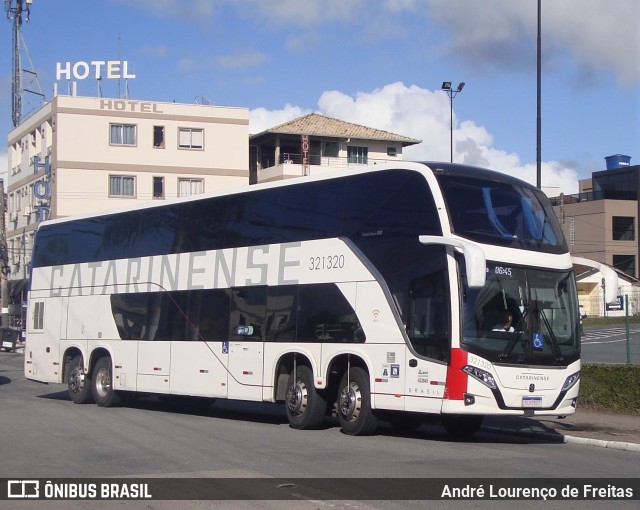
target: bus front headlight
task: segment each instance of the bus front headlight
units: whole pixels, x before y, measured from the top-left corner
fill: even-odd
[[[491,389],[496,389],[497,387],[494,377],[491,373],[474,366],[467,365],[461,370],[476,379]]]
[[[563,386],[561,391],[566,391],[576,384],[580,377],[580,371],[579,371],[567,377],[567,378]]]

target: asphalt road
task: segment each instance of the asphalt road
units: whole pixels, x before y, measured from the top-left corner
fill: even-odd
[[[640,466],[636,453],[549,442],[541,439],[501,435],[482,431],[468,441],[451,441],[438,424],[424,425],[414,433],[399,433],[384,424],[374,437],[353,437],[342,434],[335,420],[328,418],[323,429],[315,431],[296,431],[288,426],[282,407],[269,404],[219,401],[205,408],[163,404],[154,396],[138,399],[121,408],[99,408],[94,405],[75,405],[69,400],[63,385],[43,385],[25,380],[22,371],[23,355],[0,352],[0,478],[97,478],[103,480],[110,477],[157,478],[297,478],[354,480],[359,477],[390,478],[444,478],[459,482],[477,478],[502,479],[515,477],[525,483],[529,479],[556,477],[605,482],[615,478],[640,478]],[[369,501],[345,499],[328,489],[320,496],[295,488],[293,501],[183,501],[178,504],[164,501],[122,502],[72,502],[73,508],[143,508],[147,509],[192,508],[287,508],[332,509],[493,508],[517,504],[518,508],[540,508],[540,501]],[[581,510],[609,506],[611,501],[572,501],[552,502],[548,508],[573,508]],[[70,508],[70,501],[46,502],[45,508]],[[0,508],[28,508],[13,501],[0,501]],[[636,508],[635,503],[615,502],[618,508]]]
[[[597,326],[585,327],[582,339],[582,359],[584,362],[603,363],[625,363],[630,362],[636,364],[640,364],[640,329],[637,324],[631,324],[629,332],[629,338],[628,355],[627,352],[627,335],[625,326],[623,325],[613,327],[609,326]]]

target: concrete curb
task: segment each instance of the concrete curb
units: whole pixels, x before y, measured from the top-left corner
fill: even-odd
[[[628,442],[615,441],[611,441],[596,439],[565,435],[564,437],[564,443],[570,443],[591,446],[634,452],[640,452],[640,444]]]
[[[524,437],[545,439],[550,441],[576,444],[586,446],[590,446],[620,450],[635,452],[640,452],[640,444],[628,442],[616,441],[612,441],[597,439],[566,435],[559,433],[554,433],[534,431],[527,431],[495,427],[483,427],[483,430],[494,433],[514,435]]]

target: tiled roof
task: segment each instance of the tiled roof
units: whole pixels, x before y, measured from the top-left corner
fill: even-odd
[[[309,114],[266,130],[261,133],[251,136],[252,139],[267,133],[278,134],[285,134],[304,135],[324,137],[347,138],[402,142],[404,146],[417,144],[422,142],[422,140],[412,138],[377,129],[372,128],[328,117],[314,113]]]

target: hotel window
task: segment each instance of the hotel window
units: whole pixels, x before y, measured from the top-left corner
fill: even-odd
[[[153,176],[153,199],[162,199],[165,197],[164,188],[164,177]]]
[[[635,277],[635,255],[613,255],[612,257],[613,267],[631,276]]]
[[[635,240],[635,217],[630,217],[612,216],[612,240],[617,241],[631,241]]]
[[[117,176],[111,175],[109,178],[109,197],[135,197],[135,177],[131,176]]]
[[[338,157],[339,155],[339,143],[337,142],[323,142],[323,156],[328,157]]]
[[[178,196],[182,197],[200,194],[204,192],[204,183],[202,179],[192,178],[178,178]]]
[[[184,128],[179,128],[178,139],[179,148],[184,149],[193,149],[202,150],[204,146],[204,129]]]
[[[164,126],[153,126],[153,148],[160,148],[165,149],[165,139]]]
[[[110,145],[136,146],[136,125],[128,124],[110,124]]]
[[[347,149],[348,162],[351,163],[364,164],[368,164],[368,147],[349,146]]]

